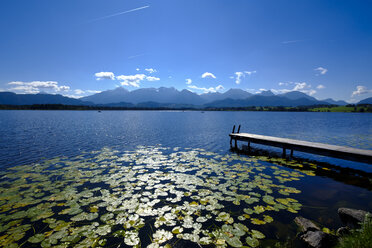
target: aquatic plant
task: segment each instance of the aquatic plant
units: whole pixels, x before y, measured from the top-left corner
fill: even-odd
[[[260,226],[274,221],[274,212],[287,211],[291,214],[297,213],[301,208],[301,204],[289,195],[301,193],[298,189],[285,185],[289,181],[298,180],[312,173],[286,169],[277,165],[261,162],[268,158],[247,157],[230,154],[222,155],[199,149],[166,148],[158,146],[142,147],[130,151],[119,151],[106,148],[70,158],[60,157],[29,165],[14,166],[0,173],[0,246],[13,247],[27,246],[56,247],[94,247],[114,245],[125,245],[131,247],[159,247],[182,240],[193,242],[199,245],[214,245],[218,247],[240,247],[244,246],[256,247],[265,236]]]
[[[345,236],[341,238],[339,244],[335,247],[340,248],[368,248],[372,247],[372,216],[366,216],[365,220],[362,224],[361,228],[356,230],[352,230],[350,235]]]

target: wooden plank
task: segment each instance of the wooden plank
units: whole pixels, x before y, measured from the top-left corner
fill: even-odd
[[[229,135],[232,139],[251,142],[266,145],[283,148],[283,152],[286,148],[287,149],[327,156],[339,158],[354,161],[367,163],[372,164],[372,150],[366,150],[354,148],[332,145],[322,143],[312,142],[305,141],[292,139],[261,135],[245,133],[230,133]]]

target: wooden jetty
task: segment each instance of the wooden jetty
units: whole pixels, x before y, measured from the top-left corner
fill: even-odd
[[[366,150],[347,147],[326,144],[292,139],[269,136],[260,135],[247,133],[240,133],[240,124],[237,133],[235,133],[235,126],[234,124],[233,132],[228,135],[231,137],[230,144],[232,148],[233,139],[235,142],[235,148],[237,148],[237,141],[244,141],[248,142],[248,150],[250,150],[250,143],[254,143],[271,146],[278,147],[283,149],[283,157],[287,156],[286,155],[286,149],[290,150],[290,155],[293,156],[293,150],[309,153],[332,157],[353,161],[367,163],[372,165],[372,150]]]

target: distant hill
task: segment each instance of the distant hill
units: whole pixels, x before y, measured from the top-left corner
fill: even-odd
[[[158,88],[143,88],[131,91],[129,91],[121,87],[119,87],[113,90],[104,91],[100,93],[85,97],[81,98],[81,100],[86,101],[90,101],[97,104],[107,104],[117,102],[127,102],[131,103],[136,104],[143,102],[173,103],[180,104],[187,104],[191,103],[196,104],[202,104],[204,101],[199,95],[188,90],[179,91],[172,87],[170,88],[162,87]]]
[[[319,101],[315,99],[316,100],[311,100],[307,98],[289,99],[285,97],[279,96],[269,96],[255,95],[245,99],[228,99],[212,102],[204,105],[207,107],[236,107],[259,106],[283,106],[294,107],[299,106],[320,105],[329,105],[328,103]]]
[[[315,105],[328,105],[332,104],[341,105],[345,105],[345,102],[328,99],[321,101],[302,92],[295,91],[277,95],[270,91],[264,91],[259,94],[254,95],[241,89],[231,89],[222,94],[218,92],[201,94],[200,95],[185,89],[180,91],[174,88],[168,88],[164,87],[156,88],[143,88],[131,91],[119,87],[113,90],[109,90],[89,96],[78,99],[71,98],[60,95],[44,94],[17,94],[10,92],[0,92],[0,104],[7,105],[22,105],[45,104],[83,105],[110,107],[137,108],[135,107],[146,108],[200,108],[204,107],[217,108],[228,108],[258,106],[286,106],[291,107]]]
[[[265,96],[274,96],[275,95],[272,91],[268,90],[267,91],[263,91],[260,93],[256,95]]]
[[[101,104],[116,103],[123,102],[125,98],[129,93],[129,91],[128,90],[123,88],[124,87],[118,87],[112,90],[103,91],[89,96],[80,98],[80,100],[85,101],[92,102],[96,104]]]
[[[325,99],[321,101],[326,102],[333,105],[337,105],[344,106],[348,104],[347,102],[340,100],[336,101],[330,98],[327,99]]]
[[[0,92],[0,104],[7,105],[22,105],[45,104],[52,104],[75,105],[90,105],[94,104],[90,102],[85,102],[78,99],[71,98],[67,97],[57,94],[56,95],[50,94],[41,93],[37,94],[17,94],[10,92]]]
[[[359,103],[358,101],[358,104],[372,104],[372,97],[368,97],[370,98],[367,98],[363,100],[362,99]]]
[[[312,101],[318,101],[317,99],[306,94],[302,92],[296,91],[293,91],[289,92],[282,94],[277,95],[283,97],[293,100],[297,100],[298,99],[305,98]]]
[[[252,94],[246,91],[239,89],[231,89],[224,93],[220,93],[216,92],[212,93],[206,93],[199,95],[186,89],[179,91],[172,87],[170,88],[162,87],[158,88],[145,88],[129,91],[121,87],[119,87],[113,90],[104,91],[93,95],[81,98],[81,100],[85,101],[89,101],[98,104],[107,104],[117,102],[129,102],[135,104],[143,102],[173,103],[178,104],[186,104],[199,105],[214,101],[221,100],[228,98],[237,99],[244,99],[248,97],[252,96]]]

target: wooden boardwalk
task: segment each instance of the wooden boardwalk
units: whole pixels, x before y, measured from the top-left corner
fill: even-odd
[[[348,160],[372,164],[372,150],[365,150],[333,145],[297,140],[293,139],[283,138],[268,136],[253,134],[245,133],[234,133],[234,131],[228,135],[231,137],[230,145],[232,146],[232,141],[235,140],[235,146],[237,149],[237,141],[244,141],[248,142],[248,149],[250,149],[250,143],[254,143],[283,148],[283,156],[286,156],[286,151],[287,149],[291,151],[291,157],[293,154],[293,150],[321,155],[343,159]]]

